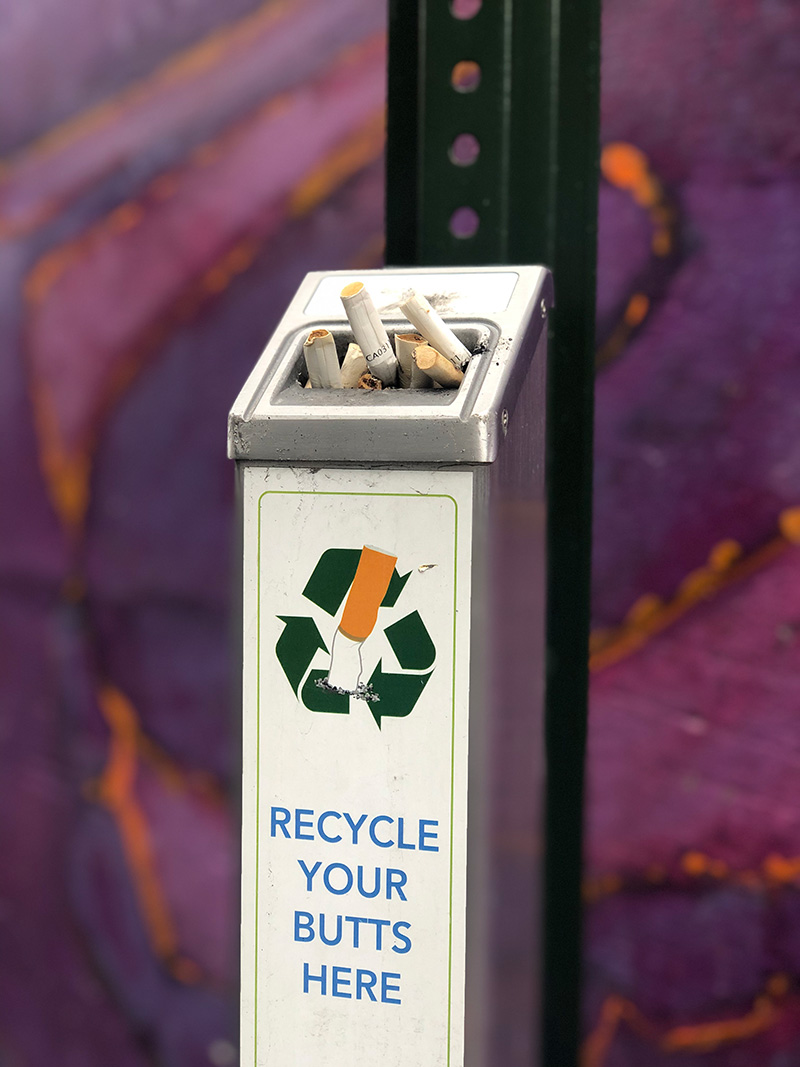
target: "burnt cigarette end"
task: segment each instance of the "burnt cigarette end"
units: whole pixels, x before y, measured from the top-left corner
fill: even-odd
[[[383,387],[383,382],[368,372],[362,375],[358,380],[355,388],[369,390],[381,390]]]
[[[312,331],[311,331],[308,337],[304,343],[307,345],[311,343],[316,339],[324,337],[328,335],[330,331],[323,329],[317,329]]]

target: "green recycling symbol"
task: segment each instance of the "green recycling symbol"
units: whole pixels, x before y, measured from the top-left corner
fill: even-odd
[[[379,660],[363,690],[371,713],[379,729],[384,717],[403,718],[411,713],[432,674],[437,650],[418,611],[414,610],[385,628],[383,632],[401,668],[400,673],[383,671],[383,658]],[[309,669],[318,650],[328,653],[329,649],[314,619],[309,616],[277,616],[285,625],[276,645],[276,655],[294,693],[309,711],[321,713],[348,714],[351,693],[330,688],[327,684],[328,670]],[[336,616],[353,584],[362,554],[361,549],[333,548],[323,552],[303,591],[303,596],[331,617]],[[412,573],[400,575],[395,566],[380,604],[381,608],[394,608]]]

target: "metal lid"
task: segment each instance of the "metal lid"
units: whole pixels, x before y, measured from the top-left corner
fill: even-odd
[[[503,411],[510,416],[553,302],[552,275],[543,267],[516,266],[512,267],[319,272],[308,274],[232,407],[228,425],[228,455],[239,460],[291,463],[492,463],[503,437]],[[342,286],[353,280],[363,281],[374,299],[390,336],[411,328],[398,309],[403,293],[411,287],[421,291],[473,354],[461,386],[455,390],[407,390],[304,389],[301,383],[302,345],[311,329],[330,329],[342,354],[352,336],[339,296]]]

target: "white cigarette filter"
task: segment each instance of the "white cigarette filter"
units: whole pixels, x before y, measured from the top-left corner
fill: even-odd
[[[424,296],[415,290],[410,290],[404,294],[400,308],[416,329],[434,349],[460,368],[464,362],[471,358],[471,354],[432,307]]]
[[[419,369],[444,388],[458,388],[464,376],[462,371],[429,345],[421,345],[415,350],[414,357],[415,363]]]
[[[412,387],[414,364],[413,355],[415,350],[419,345],[424,344],[426,339],[420,334],[416,333],[395,334],[395,342],[397,358],[399,366],[398,371],[398,385],[403,388],[408,388]]]
[[[354,343],[350,343],[341,366],[341,372],[342,384],[344,388],[356,388],[359,380],[368,371],[367,362],[360,347]]]
[[[307,369],[312,388],[342,388],[342,380],[335,342],[330,332],[323,329],[312,330],[304,343],[303,351]]]
[[[353,332],[355,342],[359,345],[366,359],[369,371],[382,381],[384,385],[394,385],[397,375],[398,363],[385,329],[372,300],[362,282],[355,282],[346,286],[341,292],[340,296]]]

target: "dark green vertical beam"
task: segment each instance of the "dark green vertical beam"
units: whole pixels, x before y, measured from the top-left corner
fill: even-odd
[[[387,262],[397,265],[461,265],[544,263],[554,271],[557,307],[552,315],[548,395],[549,557],[546,743],[548,752],[547,843],[544,912],[543,1066],[572,1067],[577,1063],[580,1005],[580,885],[584,754],[586,725],[590,552],[599,87],[600,0],[487,0],[472,20],[454,19],[445,0],[389,0],[390,16],[387,175]],[[454,136],[465,131],[477,136],[481,154],[472,167],[455,167],[447,153]],[[461,60],[476,60],[483,70],[479,87],[472,93],[455,93],[449,80],[453,66]],[[463,205],[475,209],[481,220],[475,236],[461,240],[449,232],[452,212]]]

